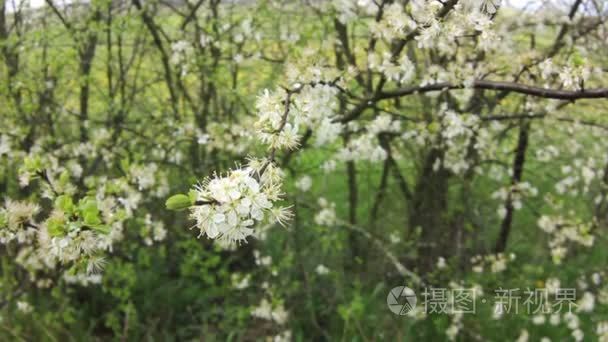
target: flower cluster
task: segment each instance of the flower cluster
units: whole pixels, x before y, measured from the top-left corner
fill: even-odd
[[[37,220],[41,210],[37,204],[7,200],[4,207],[0,209],[0,245],[14,245],[16,251],[15,262],[29,272],[30,278],[40,287],[49,287],[51,280],[45,277],[45,273],[59,266],[72,282],[89,283],[91,281],[79,281],[94,273],[99,273],[105,264],[104,251],[110,250],[114,242],[122,237],[122,222],[125,216],[116,210],[116,205],[105,205],[90,197],[85,197],[75,204],[68,195],[60,195],[55,198],[53,209],[43,221]]]
[[[376,142],[376,137],[372,135],[362,135],[350,141],[347,146],[339,150],[337,154],[337,160],[348,161],[365,160],[374,163],[384,161],[387,157],[387,152],[380,146]]]
[[[492,273],[499,273],[505,271],[509,262],[515,260],[516,256],[513,254],[506,255],[503,253],[498,253],[496,254],[491,254],[483,256],[481,255],[477,255],[471,258],[471,262],[473,265],[472,270],[476,273],[480,273],[484,272],[484,269],[488,269]]]
[[[594,73],[602,73],[601,69],[597,69],[589,66],[589,61],[580,55],[577,50],[566,65],[561,66],[555,65],[554,61],[551,58],[543,60],[538,66],[542,79],[548,82],[554,80],[556,77],[564,88],[571,89],[580,90],[584,88],[584,84],[590,77]]]
[[[170,63],[181,68],[182,68],[182,75],[188,74],[188,68],[187,64],[188,58],[192,55],[193,51],[193,47],[189,42],[182,40],[175,42],[171,45],[171,52]]]
[[[474,135],[477,135],[475,139],[476,144],[475,148],[482,154],[484,149],[483,138],[485,130],[480,129],[478,116],[470,114],[464,114],[460,115],[450,110],[445,110],[439,114],[441,122],[440,134],[441,138],[439,143],[445,147],[446,151],[445,155],[442,160],[434,165],[437,169],[440,167],[447,169],[457,174],[462,174],[471,167],[469,158],[467,158],[468,151],[468,147]]]
[[[257,307],[253,309],[252,314],[255,317],[273,321],[280,325],[284,324],[287,320],[289,316],[288,312],[284,308],[282,304],[280,304],[273,306],[267,299],[263,299]]]
[[[491,196],[494,199],[499,199],[502,201],[510,200],[514,209],[517,210],[521,209],[523,205],[523,199],[527,197],[534,197],[538,195],[538,190],[529,183],[527,182],[521,182],[516,184],[515,184],[508,187],[502,188],[494,192]],[[504,218],[506,214],[507,210],[502,204],[497,211],[499,217]]]
[[[369,14],[373,12],[376,8],[375,2],[370,0],[361,0],[357,1],[345,0],[334,0],[330,2],[336,12],[336,17],[342,24],[347,24],[357,19],[361,12]]]
[[[591,73],[590,69],[583,66],[577,66],[573,67],[567,66],[560,71],[559,76],[563,86],[568,89],[579,89],[579,90],[583,88],[583,84],[589,77]]]
[[[298,133],[300,127],[308,127],[317,133],[315,137],[315,145],[319,146],[336,141],[343,128],[342,124],[334,122],[335,112],[338,106],[336,95],[338,90],[330,84],[303,85],[297,82],[292,90],[286,90],[280,89],[274,92],[266,90],[258,98],[256,105],[258,112],[258,119],[254,125],[261,141],[271,148],[281,148],[292,149],[298,146],[300,137]]]
[[[375,55],[370,55],[368,62],[370,69],[381,72],[383,74],[388,78],[398,83],[407,83],[413,79],[415,71],[415,66],[407,56],[407,55],[402,56],[400,60],[393,62],[390,53],[384,53],[380,63],[380,58]]]
[[[318,199],[318,203],[321,208],[319,212],[315,215],[314,220],[318,225],[329,226],[336,224],[337,220],[335,209],[336,205],[332,202],[328,202],[326,199],[322,197]]]
[[[334,142],[342,131],[343,125],[333,121],[338,105],[337,96],[337,89],[331,85],[327,84],[319,84],[314,86],[307,85],[302,87],[298,93],[294,94],[293,119],[295,124],[311,128],[316,133],[314,142],[315,146],[322,146]]]
[[[589,223],[578,222],[573,222],[560,216],[550,217],[552,216],[542,215],[537,223],[539,228],[551,236],[549,243],[549,245],[554,263],[560,264],[568,251],[568,242],[573,242],[582,246],[591,247],[594,242],[594,237],[591,232],[592,225]]]
[[[279,91],[272,93],[266,89],[258,98],[256,108],[259,113],[258,120],[255,125],[259,137],[262,142],[269,145],[272,148],[281,148],[294,149],[298,144],[298,126],[296,122],[289,122],[289,113],[290,105],[285,99],[291,98],[283,91]]]
[[[402,5],[397,2],[395,2],[387,6],[386,13],[383,20],[373,23],[371,27],[371,30],[374,36],[385,39],[388,41],[404,36],[409,31],[413,30],[417,27],[417,23],[408,16],[405,12]]]
[[[277,222],[284,225],[291,215],[287,207],[277,207],[273,204],[280,199],[281,193],[280,187],[281,173],[274,165],[267,161],[265,162],[252,162],[249,167],[232,170],[225,176],[217,176],[205,180],[194,188],[192,194],[195,206],[190,207],[190,217],[195,220],[201,235],[205,234],[212,239],[223,240],[230,243],[245,241],[254,232],[253,228],[254,224],[267,221],[271,223]]]
[[[456,340],[458,336],[465,326],[463,321],[464,315],[462,311],[458,309],[458,307],[453,304],[458,302],[454,297],[454,293],[451,291],[446,291],[446,305],[444,311],[448,314],[450,319],[450,323],[448,327],[445,332],[448,340],[452,341]],[[475,296],[479,296],[483,295],[483,289],[478,284],[473,284],[472,286],[465,289],[472,292]],[[456,282],[449,282],[449,288],[454,289],[462,289],[466,288],[463,285]]]
[[[601,342],[607,342],[608,340],[608,321],[603,321],[598,323],[596,330],[597,336],[598,334],[599,340]]]
[[[140,235],[143,239],[145,245],[150,246],[155,242],[163,241],[166,238],[167,232],[162,221],[153,221],[151,215],[147,214],[145,218],[144,223],[140,231]]]
[[[305,175],[301,177],[295,182],[296,189],[297,188],[303,192],[306,192],[310,190],[312,186],[313,182],[311,177],[307,175]]]
[[[387,151],[378,143],[378,136],[383,133],[396,133],[400,131],[401,125],[399,121],[393,119],[388,115],[379,115],[372,121],[367,124],[364,133],[348,142],[346,146],[337,151],[336,158],[343,161],[368,161],[374,163],[384,161],[388,155]],[[357,131],[360,128],[353,124],[348,127],[353,131]]]
[[[558,194],[564,194],[577,197],[581,193],[588,193],[592,183],[596,178],[600,177],[603,172],[600,165],[597,165],[597,160],[593,158],[589,158],[585,163],[580,159],[576,159],[573,166],[569,165],[563,165],[561,171],[564,176],[565,177],[555,183],[555,189]]]
[[[6,200],[4,208],[0,208],[0,244],[7,244],[15,239],[19,243],[26,243],[35,236],[36,232],[34,224],[34,217],[40,212],[40,207],[36,204]]]

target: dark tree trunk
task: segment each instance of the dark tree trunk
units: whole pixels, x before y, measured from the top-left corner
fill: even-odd
[[[423,270],[427,270],[431,268],[434,262],[439,255],[449,249],[451,240],[447,215],[448,179],[449,175],[447,171],[441,167],[435,171],[433,167],[436,161],[443,158],[443,150],[434,147],[427,155],[420,175],[414,190],[413,199],[410,215],[410,226],[415,229],[420,229],[420,238],[418,252],[419,267]]]
[[[511,185],[518,184],[522,179],[525,160],[525,156],[528,145],[529,132],[530,124],[522,122],[520,128],[515,157],[513,161],[513,173],[511,181]],[[495,248],[495,252],[498,253],[504,252],[506,248],[508,239],[512,225],[514,208],[511,193],[509,193],[505,205],[506,213],[501,225],[499,236]]]

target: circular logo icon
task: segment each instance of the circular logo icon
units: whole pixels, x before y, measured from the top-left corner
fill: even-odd
[[[388,293],[387,300],[387,304],[390,310],[394,313],[398,315],[405,315],[412,310],[413,310],[417,303],[417,299],[414,291],[406,286],[399,286],[394,288]]]

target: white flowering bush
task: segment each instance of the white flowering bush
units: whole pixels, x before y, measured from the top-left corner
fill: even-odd
[[[199,1],[63,2],[15,0],[0,4],[0,340],[164,340],[425,340],[608,341],[608,294],[605,239],[608,220],[607,60],[608,7],[598,0],[530,1],[471,0]],[[417,305],[396,316],[386,297],[396,286],[408,286],[417,297]],[[475,312],[463,311],[460,305],[464,293],[474,294]]]

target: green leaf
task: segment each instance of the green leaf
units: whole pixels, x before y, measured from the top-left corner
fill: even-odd
[[[66,170],[62,172],[59,178],[59,183],[64,186],[70,183],[70,175],[68,171]]]
[[[118,209],[114,214],[114,219],[118,221],[124,220],[128,218],[128,216],[126,210],[122,209]]]
[[[47,221],[48,232],[50,236],[55,237],[64,236],[65,234],[65,227],[64,223],[60,220],[53,219],[49,219],[48,223]]]
[[[97,216],[99,212],[96,201],[90,197],[85,197],[79,201],[79,209],[81,217],[85,218],[88,215],[93,215]]]
[[[124,158],[120,160],[120,165],[122,170],[126,172],[127,171],[129,170],[130,163],[128,158]]]
[[[73,266],[67,270],[67,274],[73,276],[77,274],[78,273],[78,269],[76,265]]]
[[[170,210],[184,210],[191,206],[193,203],[189,197],[183,194],[176,194],[178,195],[171,196],[166,202],[166,208]]]
[[[84,214],[84,223],[88,226],[89,226],[93,227],[101,224],[102,222],[98,215],[98,213],[88,212]]]
[[[41,170],[42,168],[42,162],[39,156],[33,156],[31,157],[26,157],[24,160],[24,166],[26,171],[32,172],[36,172]]]
[[[575,51],[571,59],[572,62],[575,67],[583,66],[585,63],[585,61],[578,51]]]
[[[188,192],[188,196],[191,202],[191,203],[195,203],[195,202],[197,198],[197,192],[195,190],[191,190]]]
[[[74,205],[71,197],[70,197],[66,195],[61,195],[56,198],[55,202],[55,206],[63,211],[63,212],[70,213],[74,210]]]
[[[106,225],[98,224],[100,225],[91,226],[92,229],[96,231],[105,235],[109,234],[110,232],[110,227]]]
[[[441,128],[441,125],[437,122],[435,121],[431,123],[427,126],[428,131],[433,134],[437,133]]]

